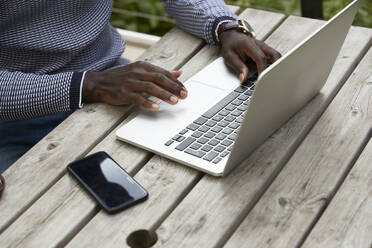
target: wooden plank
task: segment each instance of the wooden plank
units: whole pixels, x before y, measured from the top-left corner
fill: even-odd
[[[327,82],[327,86],[323,88],[320,94],[288,122],[227,177],[222,179],[209,176],[204,176],[201,180],[185,198],[181,203],[161,225],[157,230],[159,240],[157,244],[160,247],[213,247],[222,245],[231,235],[281,169],[335,95],[338,89],[345,81],[362,55],[370,45],[371,35],[371,30],[359,28],[353,28],[350,32],[336,64]],[[297,17],[290,17],[273,33],[267,41],[269,44],[283,52],[287,51],[324,22]],[[251,244],[245,246],[240,244],[234,247],[244,247],[251,246]]]
[[[7,181],[7,189],[0,202],[0,233],[18,217],[65,173],[65,166],[71,161],[83,156],[115,127],[128,115],[130,107],[116,107],[103,104],[89,104],[82,109],[75,112],[59,126],[55,129],[8,169],[4,174]],[[161,40],[146,51],[138,60],[143,60],[170,70],[178,69],[203,46],[204,42],[192,35],[188,34],[178,28],[174,28],[161,38]],[[239,7],[229,6],[231,10],[237,11]]]
[[[111,246],[121,246],[125,244],[126,236],[140,227],[151,228],[158,225],[179,202],[183,197],[198,180],[202,174],[185,166],[181,166],[174,162],[155,156],[145,167],[138,172],[135,177],[149,192],[150,198],[142,204],[118,214],[113,218],[101,211],[69,244],[69,246],[89,246],[89,244]],[[182,68],[184,79],[193,73],[189,73],[195,69],[194,58],[197,57],[199,69],[209,63],[217,54],[218,50],[213,47],[208,46],[199,53]],[[280,14],[274,14],[267,12],[255,10],[246,10],[241,17],[252,15],[258,17],[252,23],[261,23],[263,19],[270,17],[273,22],[259,30],[259,36],[262,37],[271,31],[281,20],[284,16]],[[131,146],[119,141],[120,146],[114,147],[112,140],[114,139],[114,133],[112,133],[112,139],[108,138],[106,144],[99,144],[99,146],[110,153],[117,154],[114,158],[121,163],[125,158],[126,153],[123,146]],[[66,213],[60,215],[61,218],[70,214]],[[9,231],[9,234],[13,233]]]
[[[371,213],[372,205],[372,141],[371,139],[343,184],[312,231],[302,247],[371,247],[372,243],[372,211]],[[370,82],[372,85],[372,77]]]
[[[85,154],[97,141],[93,142],[93,137],[98,137],[92,130],[108,128],[106,132],[101,131],[103,135],[112,129],[107,123],[116,126],[123,118],[117,116],[125,114],[126,108],[118,108],[109,119],[112,106],[93,104],[85,111],[92,116],[82,118],[82,110],[74,114],[44,139],[8,170],[6,174],[8,184],[7,190],[8,197],[3,196],[0,206],[0,233],[4,232],[0,237],[0,244],[20,243],[24,246],[39,244],[54,246],[59,245],[67,240],[98,211],[95,204],[82,192],[68,176],[64,176],[59,182],[58,179],[64,174],[67,163]],[[169,69],[179,68],[201,45],[202,41],[176,28],[169,32],[156,44],[148,50],[140,59],[150,62]],[[151,154],[122,142],[117,141],[112,131],[93,152],[103,149],[107,151],[128,170],[133,174],[148,160]],[[8,229],[13,231],[3,231],[50,187],[57,182],[47,194],[43,196],[18,220]],[[42,156],[42,161],[34,167],[29,167],[32,173],[28,174],[22,173],[21,167],[32,162]],[[42,152],[49,146],[50,149],[60,148],[54,153],[46,154]],[[97,119],[106,121],[93,124],[89,122]],[[233,12],[237,12],[239,7],[229,6]],[[51,235],[51,226],[59,229]],[[19,193],[13,199],[9,196],[14,192]],[[60,225],[60,220],[64,221],[68,226]],[[10,181],[19,181],[18,185]],[[46,236],[50,239],[40,240]],[[28,185],[21,183],[27,180]],[[36,180],[42,176],[44,180]],[[79,137],[79,132],[85,133]],[[90,147],[84,144],[90,142]],[[81,148],[82,143],[86,149]],[[78,205],[84,200],[84,204]],[[269,25],[266,30],[273,26]],[[50,205],[46,203],[55,202]]]
[[[370,49],[350,78],[342,88],[320,119],[284,168],[228,242],[226,247],[232,247],[251,245],[255,247],[296,247],[301,244],[303,239],[311,229],[346,175],[365,144],[369,140],[372,129],[372,88],[366,79],[371,78],[372,58],[372,49]]]

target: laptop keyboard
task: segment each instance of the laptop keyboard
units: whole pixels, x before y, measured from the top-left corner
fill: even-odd
[[[242,84],[198,118],[182,130],[171,139],[165,143],[166,147],[176,143],[175,149],[215,164],[219,162],[230,153],[245,113],[255,86],[254,83],[257,78],[257,74],[249,79],[246,83]]]

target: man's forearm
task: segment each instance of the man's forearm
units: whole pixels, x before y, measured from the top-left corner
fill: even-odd
[[[223,0],[176,0],[163,0],[165,3],[165,8],[167,12],[173,16],[176,20],[177,25],[183,29],[201,38],[205,39],[207,43],[212,44],[216,43],[215,36],[215,31],[219,23],[228,20],[234,20],[237,18],[236,15],[231,12]]]

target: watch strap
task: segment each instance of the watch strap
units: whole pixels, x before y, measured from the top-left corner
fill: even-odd
[[[240,23],[240,20],[236,21],[226,22],[219,26],[216,32],[216,39],[219,44],[220,40],[219,38],[221,33],[225,31],[234,29],[237,30],[241,31],[245,34],[253,38],[255,38],[255,34],[253,30],[250,30]],[[253,34],[252,32],[253,31]]]

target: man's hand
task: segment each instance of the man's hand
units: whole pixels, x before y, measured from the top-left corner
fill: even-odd
[[[136,104],[150,110],[159,110],[159,105],[145,97],[142,93],[146,93],[151,96],[154,96],[173,105],[177,103],[179,99],[184,99],[187,95],[187,91],[181,82],[176,79],[181,75],[181,71],[171,72],[145,62],[136,62],[126,66],[108,71],[98,72],[86,72],[83,87],[83,102],[105,102],[114,105]]]
[[[225,62],[228,67],[237,74],[241,82],[247,81],[249,70],[245,62],[250,58],[256,63],[259,74],[269,66],[281,57],[281,54],[272,48],[267,45],[262,41],[252,38],[245,34],[236,30],[226,30],[220,34],[221,48],[221,52]]]

